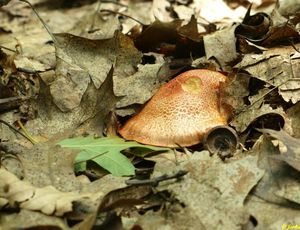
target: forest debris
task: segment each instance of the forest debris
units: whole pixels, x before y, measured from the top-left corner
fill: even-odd
[[[165,42],[172,43],[170,42],[175,43],[175,42],[178,37],[178,28],[181,26],[182,20],[177,19],[179,20],[174,20],[170,22],[164,22],[157,20],[147,27],[135,40],[135,44],[138,48],[144,52],[155,50],[159,48],[160,44]]]
[[[0,3],[0,7],[1,7],[7,4],[10,0],[1,0]]]
[[[84,132],[88,125],[90,133],[91,132],[97,133],[97,135],[101,136],[104,128],[105,117],[113,110],[118,99],[113,92],[112,74],[113,70],[112,68],[106,79],[99,89],[97,90],[93,84],[90,83],[79,106],[67,113],[62,113],[57,107],[49,98],[51,98],[48,87],[43,84],[41,85],[41,89],[37,101],[36,100],[38,117],[36,119],[28,121],[26,125],[27,130],[32,134],[37,135],[53,136],[55,134],[65,132],[68,130],[75,130],[78,126],[82,125],[82,132]]]
[[[46,68],[43,64],[36,60],[31,60],[26,57],[19,57],[18,55],[14,61],[16,68],[22,71],[27,71],[25,72],[31,73],[42,72],[46,70]]]
[[[266,170],[264,176],[258,184],[253,192],[256,196],[261,198],[269,202],[278,204],[282,205],[287,204],[286,200],[276,195],[276,191],[278,191],[278,184],[288,178],[287,174],[289,169],[282,164],[284,163],[269,157],[279,154],[279,150],[273,145],[269,138],[263,135],[256,142],[250,153],[257,155],[259,160],[258,163],[259,168]]]
[[[221,87],[220,93],[221,103],[224,103],[231,106],[236,112],[242,110],[244,106],[244,100],[249,94],[248,86],[249,84],[250,78],[249,74],[239,73],[237,73],[234,77],[230,76],[228,76],[228,80],[224,87]],[[238,90],[235,89],[240,89]]]
[[[270,16],[272,21],[272,25],[270,27],[266,37],[262,42],[261,45],[266,46],[268,46],[272,44],[287,40],[299,38],[300,37],[297,28],[296,30],[296,25],[292,25],[293,21],[288,18],[286,18],[280,14],[277,8],[275,7]]]
[[[263,81],[267,83],[272,86],[279,88],[279,93],[285,101],[289,102],[290,101],[294,104],[300,100],[300,81],[298,77],[298,73],[299,63],[300,56],[295,49],[300,49],[300,45],[295,45],[295,48],[291,46],[288,46],[276,48],[272,48],[266,51],[261,54],[246,54],[243,58],[243,60],[235,66],[246,71],[254,77]]]
[[[175,166],[175,162],[158,155],[156,162],[154,177],[161,173],[170,172],[171,167],[174,170],[187,170],[189,173],[185,175],[184,179],[176,183],[161,183],[158,188],[160,191],[166,189],[174,194],[177,199],[185,205],[184,212],[194,212],[200,221],[206,226],[210,226],[222,220],[222,226],[216,226],[216,229],[239,229],[238,226],[245,221],[248,215],[243,210],[243,203],[250,191],[259,181],[263,175],[263,171],[257,167],[257,157],[248,155],[242,159],[234,160],[234,159],[227,163],[223,163],[215,154],[212,158],[206,150],[202,152],[194,153],[191,158]],[[222,206],[222,211],[219,210]]]
[[[284,161],[295,169],[299,171],[300,171],[300,140],[289,135],[285,132],[281,130],[282,131],[277,131],[269,129],[262,129],[261,131],[268,134],[272,137],[277,139],[284,146],[284,150],[282,150],[282,145],[280,149],[281,150],[281,154],[276,156],[273,156],[272,158]]]
[[[196,42],[200,42],[202,40],[202,36],[199,34],[198,29],[197,20],[194,15],[192,15],[189,21],[186,25],[184,25],[178,29],[180,35],[184,37],[192,40]]]
[[[4,54],[10,54],[12,66],[1,62],[0,75],[5,84],[0,86],[0,103],[13,100],[24,91],[14,91],[20,86],[25,88],[27,104],[37,106],[37,118],[30,120],[24,116],[24,109],[6,112],[2,110],[1,118],[11,124],[20,119],[34,137],[53,138],[61,139],[70,134],[74,135],[95,133],[101,137],[106,116],[118,106],[118,114],[131,114],[133,110],[137,111],[158,86],[178,73],[194,68],[219,69],[222,57],[217,58],[218,51],[209,53],[210,61],[205,58],[203,36],[212,36],[216,31],[241,22],[250,1],[227,0],[204,1],[200,0],[108,1],[68,1],[29,0],[54,32],[74,33],[83,43],[79,50],[65,50],[57,55],[68,61],[60,60],[56,63],[54,47],[50,37],[27,5],[17,0],[12,0],[0,10],[0,47]],[[188,150],[184,149],[188,154],[183,156],[181,152],[161,154],[152,158],[157,164],[152,178],[184,169],[189,173],[178,182],[165,181],[160,183],[154,196],[150,194],[150,200],[162,196],[163,202],[154,201],[155,207],[145,204],[132,210],[112,214],[119,219],[127,215],[131,226],[122,226],[127,229],[206,229],[213,226],[217,229],[253,229],[277,229],[291,223],[299,223],[299,170],[298,153],[297,140],[290,137],[288,141],[280,141],[284,137],[270,137],[264,134],[253,147],[246,145],[231,158],[222,161],[216,156],[210,157],[207,152],[191,154]],[[300,137],[299,114],[299,35],[298,31],[300,18],[296,13],[300,2],[296,0],[280,1],[284,7],[274,10],[269,24],[265,23],[266,14],[274,5],[265,10],[274,0],[259,0],[252,3],[254,8],[261,13],[254,12],[253,17],[260,20],[264,14],[263,28],[255,28],[251,35],[258,36],[262,40],[249,42],[244,36],[237,41],[236,57],[244,55],[241,63],[236,65],[237,70],[227,72],[229,77],[237,71],[240,75],[224,91],[233,104],[225,100],[220,102],[232,105],[237,113],[235,119],[242,119],[235,125],[241,133],[241,145],[257,138],[253,133],[261,135],[256,129],[271,121],[271,128],[281,127],[291,119],[294,137]],[[23,140],[16,140],[15,134],[0,125],[1,164],[20,178],[24,177],[36,188],[52,187],[63,193],[98,194],[100,189],[103,194],[124,185],[124,178],[108,176],[83,185],[74,175],[73,164],[75,154],[50,146],[45,142],[25,151],[7,150],[7,141],[16,141],[25,145]],[[83,206],[73,206],[75,214],[82,214],[79,209],[90,211],[92,216],[83,214],[82,226],[74,225],[73,214],[60,218],[21,208],[19,212],[5,209],[1,210],[1,229],[21,228],[90,229],[99,227],[94,218],[101,197],[96,201],[89,203],[82,202]],[[92,43],[96,40],[108,44],[110,39],[112,46],[94,50],[108,62],[86,65],[84,61],[92,63],[97,56],[81,56],[86,45],[91,52],[92,48],[87,43]],[[66,78],[57,82],[56,89],[57,100],[53,103],[49,88],[58,78],[52,73],[56,66]],[[39,92],[30,87],[39,78],[35,72],[42,75],[41,88]],[[143,154],[133,160],[138,169],[145,163]],[[140,53],[132,44],[131,38],[141,51],[150,51],[153,53]],[[222,69],[230,68],[232,63],[224,62]],[[140,91],[142,84],[149,84],[148,90]],[[111,201],[124,201],[117,194]],[[135,200],[122,203],[132,207]],[[113,33],[116,29],[122,31],[118,37]],[[132,188],[129,199],[138,191]],[[0,198],[0,204],[4,205],[7,199]],[[59,104],[59,96],[64,96],[64,101]],[[65,109],[66,113],[57,108],[56,104]],[[66,39],[66,46],[74,44]],[[63,136],[52,136],[60,132]],[[127,118],[120,118],[121,124]],[[43,70],[51,70],[45,75]],[[71,54],[77,52],[74,59]],[[77,215],[74,220],[80,222]],[[227,37],[220,36],[221,41]],[[254,125],[260,121],[261,126]],[[150,41],[154,37],[159,40]],[[60,87],[69,84],[67,88]],[[248,147],[254,151],[247,151]],[[289,46],[279,47],[284,44]]]
[[[125,35],[126,34],[130,31],[134,30],[134,28],[139,28],[143,26],[144,25],[148,25],[155,21],[155,17],[160,18],[160,16],[159,15],[155,16],[155,12],[154,12],[157,8],[156,9],[154,5],[156,1],[152,1],[139,1],[135,2],[129,1],[127,7],[126,11],[120,11],[133,18],[125,17],[122,21],[122,31]],[[159,0],[156,2],[163,3],[163,0]],[[134,18],[136,20],[131,19]],[[140,22],[142,23],[137,23]]]
[[[50,89],[54,101],[59,108],[64,112],[72,110],[80,104],[82,97],[86,90],[91,78],[96,88],[98,90],[106,78],[113,64],[115,73],[122,76],[131,74],[135,72],[135,66],[140,62],[141,54],[135,49],[131,40],[119,32],[116,32],[114,38],[103,40],[91,40],[79,37],[69,34],[56,34],[55,37],[58,41],[56,45],[57,64],[56,71],[57,79],[51,84]],[[64,90],[60,89],[63,85]]]
[[[114,91],[115,95],[121,97],[117,104],[116,103],[117,108],[123,107],[137,103],[138,104],[143,104],[150,99],[163,82],[164,81],[160,82],[157,78],[157,74],[160,68],[161,68],[161,64],[149,64],[145,65],[138,65],[138,71],[132,75],[126,78],[122,78],[114,77]]]
[[[251,223],[258,229],[287,229],[288,223],[290,226],[297,225],[300,221],[299,214],[299,210],[286,206],[279,205],[268,201],[264,199],[254,195],[250,195],[245,203],[246,208],[248,213],[252,216],[252,221],[248,221]]]
[[[199,12],[199,17],[206,20],[206,21],[220,25],[228,26],[227,25],[233,22],[239,21],[245,14],[246,10],[244,7],[240,6],[234,9],[234,10],[229,7],[226,3],[225,1],[221,0],[207,1],[195,0],[191,5],[191,7],[196,11],[194,12]]]
[[[62,192],[56,189],[52,186],[48,186],[40,188],[36,188],[29,183],[28,182],[19,180],[15,175],[6,170],[1,168],[0,171],[0,177],[1,185],[0,183],[1,198],[6,199],[10,206],[13,207],[18,206],[23,209],[39,211],[43,212],[44,214],[51,215],[61,216],[68,212],[71,212],[73,209],[73,202],[85,198],[93,198],[92,194],[81,194],[74,192]],[[96,198],[98,194],[94,194]]]
[[[245,131],[250,124],[258,118],[268,114],[279,113],[282,117],[286,117],[284,110],[280,107],[273,109],[270,105],[266,104],[259,105],[261,104],[257,103],[257,105],[246,109],[236,116],[233,119],[230,123],[231,125],[235,127],[237,131],[241,132]]]
[[[71,230],[64,219],[61,218],[56,216],[49,216],[44,214],[40,212],[27,210],[28,209],[21,209],[20,212],[16,213],[1,213],[1,225],[2,229],[0,228],[1,230],[8,229],[16,229],[20,227],[21,226],[26,229],[27,228],[41,227],[42,228],[46,226],[50,228],[55,228],[67,230]]]
[[[84,15],[81,19],[69,32],[69,33],[77,36],[86,38],[94,40],[107,39],[113,38],[116,30],[120,30],[121,28],[120,22],[117,16],[113,15],[107,18],[103,17],[101,14],[97,13],[95,8],[95,11],[88,12],[88,13]]]
[[[293,136],[296,138],[300,138],[300,116],[299,118],[300,110],[300,102],[299,102],[292,107],[287,110],[287,114],[291,121],[291,125],[293,132]]]
[[[236,46],[235,29],[237,25],[235,25],[222,30],[219,30],[211,34],[206,35],[203,37],[206,56],[207,58],[208,59],[212,57],[216,58],[217,60],[220,64],[222,68],[224,68],[228,66],[230,62],[233,62],[237,57]]]
[[[165,0],[153,0],[152,7],[153,18],[157,19],[157,20],[165,22],[169,22],[173,20],[173,19],[168,11],[171,5],[169,1]]]
[[[180,19],[189,20],[194,14],[194,10],[191,8],[187,6],[183,5],[176,5],[172,8],[174,8],[174,10]]]

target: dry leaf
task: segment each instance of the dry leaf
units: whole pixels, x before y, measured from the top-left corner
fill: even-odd
[[[91,40],[79,37],[69,34],[56,34],[55,36],[58,41],[56,48],[57,61],[56,74],[56,80],[50,84],[50,90],[56,105],[64,112],[69,111],[77,107],[80,103],[89,83],[91,78],[97,90],[102,84],[106,78],[113,64],[115,73],[124,77],[135,72],[135,67],[140,61],[141,55],[134,47],[130,39],[124,35],[116,31],[114,38],[102,40]]]
[[[115,95],[122,98],[117,102],[117,108],[123,107],[137,103],[138,104],[143,104],[150,99],[163,82],[163,81],[160,82],[157,76],[157,74],[162,64],[151,64],[153,65],[147,64],[149,65],[142,65],[138,66],[138,71],[134,74],[125,78],[114,78],[114,91]]]
[[[216,58],[217,60],[220,64],[222,68],[224,68],[228,66],[230,62],[233,62],[237,57],[236,46],[235,29],[237,25],[235,25],[222,30],[219,30],[211,34],[206,35],[203,37],[206,56],[207,58],[208,59],[212,57]]]
[[[73,202],[85,198],[96,199],[97,195],[93,197],[91,194],[80,194],[77,192],[62,192],[56,189],[52,186],[48,186],[40,188],[36,188],[29,183],[28,182],[19,180],[15,175],[4,169],[0,169],[0,177],[1,185],[0,183],[1,198],[7,200],[7,201],[11,207],[19,206],[21,208],[29,210],[40,211],[45,214],[52,215],[61,216],[73,210]]]
[[[281,107],[274,109],[269,105],[268,104],[264,104],[256,103],[256,105],[248,108],[246,107],[245,111],[241,112],[241,113],[234,117],[230,124],[235,127],[237,131],[241,132],[245,131],[250,124],[257,119],[265,115],[277,113],[283,117],[286,117],[285,113]]]
[[[300,102],[299,102],[292,107],[287,110],[287,114],[291,121],[291,125],[293,134],[294,137],[299,138],[300,138],[300,116],[299,118],[300,110]]]
[[[298,70],[300,65],[299,59],[300,57],[296,50],[292,47],[281,47],[279,48],[273,48],[263,52],[263,54],[249,54],[245,55],[243,59],[236,67],[246,71],[252,76],[265,82],[272,86],[279,88],[279,93],[283,98],[287,102],[291,101],[294,104],[300,100],[300,83],[298,75]],[[295,45],[296,49],[300,49],[300,45]]]
[[[284,161],[291,166],[297,170],[300,171],[300,139],[295,138],[291,136],[285,132],[281,130],[282,131],[277,131],[269,129],[262,129],[261,131],[270,135],[278,140],[285,146],[284,151],[281,151],[281,155],[273,156],[273,158]]]
[[[249,155],[239,160],[232,159],[230,162],[224,163],[216,156],[210,157],[208,152],[204,151],[195,153],[187,160],[182,162],[182,158],[178,156],[172,160],[166,159],[161,155],[155,158],[156,163],[154,177],[160,174],[176,170],[185,170],[189,172],[182,180],[175,183],[160,183],[159,190],[167,190],[173,194],[185,207],[183,212],[194,213],[194,217],[191,221],[201,220],[204,227],[210,226],[216,223],[222,222],[222,226],[215,226],[216,229],[239,229],[240,224],[244,222],[248,215],[243,208],[243,204],[251,189],[256,185],[263,175],[263,171],[257,167],[257,157]],[[181,162],[177,167],[174,160]],[[197,222],[193,223],[197,226]]]

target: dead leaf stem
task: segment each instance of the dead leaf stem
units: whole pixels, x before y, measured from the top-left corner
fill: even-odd
[[[37,144],[38,142],[33,138],[32,137],[27,130],[23,125],[21,121],[19,119],[17,122],[23,132],[23,133],[32,144]]]

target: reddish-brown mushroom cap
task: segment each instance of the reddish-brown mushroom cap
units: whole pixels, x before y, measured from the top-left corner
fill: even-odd
[[[220,84],[226,81],[226,76],[218,72],[207,70],[191,70],[181,74],[160,88],[157,92],[139,113],[131,118],[127,122],[119,131],[122,137],[128,140],[134,140],[141,143],[158,146],[172,147],[185,146],[190,146],[201,142],[203,137],[207,131],[216,126],[221,125],[226,125],[229,115],[225,108],[221,107],[219,92]]]

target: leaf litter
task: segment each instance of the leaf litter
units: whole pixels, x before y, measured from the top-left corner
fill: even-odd
[[[0,148],[1,164],[0,183],[1,229],[45,227],[50,226],[60,229],[92,229],[92,226],[107,229],[105,223],[111,221],[128,229],[206,229],[212,226],[216,229],[280,229],[284,226],[296,226],[299,222],[299,138],[299,29],[299,17],[296,10],[299,6],[298,1],[281,1],[276,5],[271,1],[256,1],[250,6],[239,1],[143,1],[55,2],[36,0],[30,2],[52,31],[49,35],[30,7],[20,0],[0,1]],[[230,125],[237,131],[240,139],[239,148],[228,158],[220,159],[218,155],[210,155],[201,144],[190,148],[180,148],[161,153],[165,149],[126,141],[114,136],[102,137],[106,135],[116,134],[118,129],[134,112],[139,111],[161,86],[179,73],[196,67],[222,71],[230,78],[221,91],[222,103],[230,105],[233,113]],[[135,182],[138,186],[126,186],[125,179],[127,184]],[[29,140],[42,142],[33,146]],[[183,170],[188,173],[183,176],[177,174]],[[72,149],[57,147],[57,143]],[[17,134],[21,130],[26,138]],[[122,176],[131,175],[130,180]],[[160,178],[174,178],[165,181]],[[108,122],[116,114],[116,119]]]

